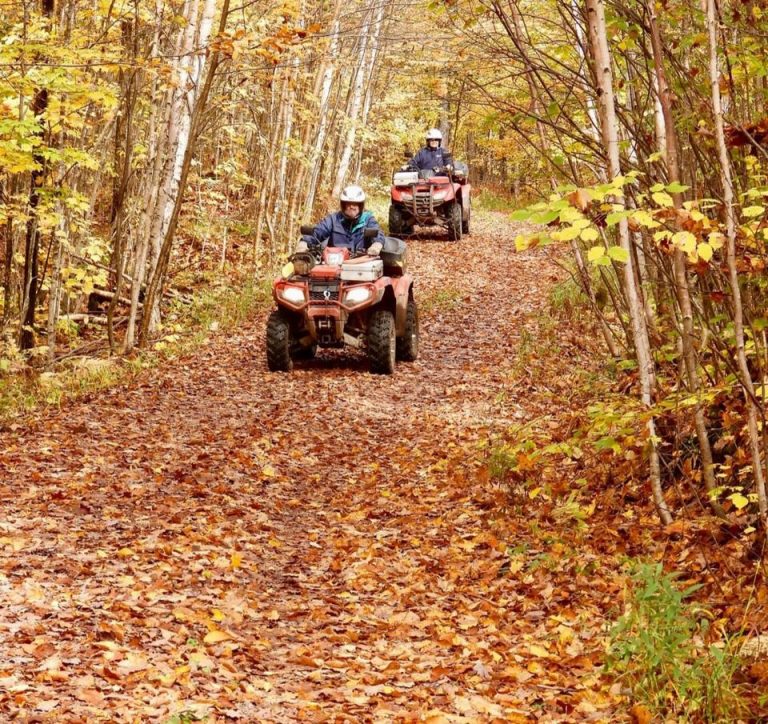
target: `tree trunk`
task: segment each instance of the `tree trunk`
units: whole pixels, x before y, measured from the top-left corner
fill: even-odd
[[[363,97],[363,90],[367,79],[365,63],[369,39],[370,20],[369,16],[362,29],[359,41],[355,75],[346,119],[348,123],[343,147],[332,194],[334,198],[338,197],[346,181],[350,163],[355,144],[357,129]]]
[[[763,417],[763,410],[756,396],[753,382],[746,358],[743,310],[736,258],[736,223],[731,165],[725,140],[720,85],[720,76],[718,60],[717,19],[716,0],[706,0],[707,25],[709,42],[709,68],[712,105],[726,219],[726,252],[729,281],[732,293],[734,330],[738,370],[744,393],[748,416],[747,423],[753,471],[764,535],[768,536],[768,498],[766,494],[765,478],[761,454],[758,413]]]
[[[663,64],[662,42],[655,12],[654,0],[647,0],[646,7],[648,12],[656,80],[658,89],[658,100],[662,106],[666,144],[666,158],[669,181],[680,183],[679,147],[671,104],[671,96]],[[673,255],[673,265],[676,295],[680,309],[682,332],[681,337],[682,349],[688,389],[695,395],[699,395],[701,389],[694,342],[693,312],[684,254],[681,249],[675,248]],[[717,486],[714,473],[713,459],[703,405],[699,400],[694,409],[695,424],[702,463],[702,477],[706,489],[710,494]],[[682,198],[680,193],[672,193],[674,209],[682,209]],[[721,506],[710,498],[710,503],[717,514],[722,514]]]
[[[191,96],[193,104],[188,128],[182,124],[182,138],[184,138],[184,155],[178,171],[178,180],[174,182],[176,194],[170,217],[164,225],[165,231],[157,262],[149,282],[144,303],[145,312],[142,318],[140,341],[143,346],[147,344],[152,326],[152,316],[149,310],[159,306],[159,300],[170,256],[172,244],[182,205],[184,192],[189,171],[202,118],[216,71],[222,60],[221,51],[215,50],[212,55],[202,88]],[[215,0],[206,0],[199,40],[207,44],[210,34],[215,6]],[[219,36],[224,32],[229,12],[230,0],[224,0],[218,31]],[[203,67],[203,58],[197,60],[196,78],[199,78]]]
[[[594,58],[599,91],[603,141],[607,152],[611,179],[621,175],[617,127],[610,56],[608,48],[603,0],[586,0],[589,35]],[[622,218],[619,224],[619,236],[621,247],[626,251],[627,261],[624,267],[624,278],[633,338],[638,365],[642,403],[650,409],[653,400],[654,370],[645,318],[636,283],[628,224],[627,220]],[[648,439],[650,467],[650,480],[654,500],[661,522],[668,525],[673,519],[664,497],[661,485],[659,460],[656,439],[655,420],[651,415],[648,422]],[[613,202],[624,206],[623,197],[617,197]]]
[[[23,296],[21,320],[20,349],[31,349],[35,343],[34,329],[37,294],[39,288],[38,271],[38,260],[40,235],[37,216],[40,199],[39,189],[47,171],[47,163],[43,155],[36,155],[36,160],[39,167],[31,172],[30,189],[28,200],[28,218],[26,231]],[[40,87],[35,93],[32,104],[32,111],[40,125],[39,135],[43,136],[44,130],[42,117],[48,106],[48,90]],[[42,0],[41,7],[42,13],[48,28],[54,13],[54,0]]]

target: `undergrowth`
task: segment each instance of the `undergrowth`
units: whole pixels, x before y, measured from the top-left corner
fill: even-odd
[[[134,351],[130,356],[64,358],[50,370],[39,374],[27,367],[0,374],[0,421],[11,419],[30,412],[41,406],[58,405],[67,400],[95,393],[107,388],[126,382],[138,373],[190,352],[205,342],[211,335],[236,329],[256,309],[266,304],[270,298],[268,284],[248,281],[239,286],[232,286],[230,282],[208,287],[192,297],[190,301],[174,300],[166,315],[161,335],[148,349]]]
[[[626,685],[632,691],[632,700],[646,706],[649,712],[666,720],[719,722],[734,721],[747,711],[742,694],[734,683],[734,675],[739,667],[739,661],[730,642],[717,635],[715,643],[707,643],[713,633],[710,629],[711,614],[707,608],[687,600],[700,585],[678,588],[678,573],[663,573],[662,563],[638,563],[632,568],[626,610],[611,631],[605,671]]]

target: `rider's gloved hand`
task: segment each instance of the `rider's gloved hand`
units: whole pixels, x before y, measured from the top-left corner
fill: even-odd
[[[410,167],[410,164],[405,164],[403,165],[402,165],[400,170],[403,171],[408,171]]]
[[[298,243],[295,249],[295,253],[298,253],[307,252],[309,248],[307,241],[306,241],[302,239]]]
[[[370,245],[367,251],[368,255],[373,256],[378,256],[382,249],[382,243],[377,241]]]

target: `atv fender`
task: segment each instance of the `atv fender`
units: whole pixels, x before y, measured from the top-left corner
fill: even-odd
[[[399,338],[404,335],[406,326],[408,301],[413,297],[413,278],[409,275],[404,275],[401,277],[393,279],[393,284],[396,307],[396,333]]]

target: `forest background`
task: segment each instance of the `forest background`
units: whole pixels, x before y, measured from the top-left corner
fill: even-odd
[[[618,378],[613,390],[581,415],[577,436],[565,442],[515,437],[498,453],[496,473],[509,484],[528,483],[533,469],[564,457],[577,461],[587,448],[610,458],[614,476],[637,475],[647,482],[659,519],[667,527],[692,505],[759,552],[768,532],[765,407],[768,314],[765,309],[766,185],[768,3],[763,0],[605,3],[593,0],[402,2],[391,0],[248,2],[188,0],[184,2],[45,0],[3,3],[0,21],[0,219],[2,339],[0,369],[8,388],[18,390],[21,371],[58,370],[80,357],[172,344],[185,329],[184,309],[235,305],[260,288],[295,240],[298,226],[330,210],[343,184],[360,181],[373,197],[386,195],[390,173],[433,125],[441,128],[454,155],[467,161],[482,204],[514,212],[513,219],[530,224],[517,240],[517,250],[552,242],[563,246],[581,304]]]

